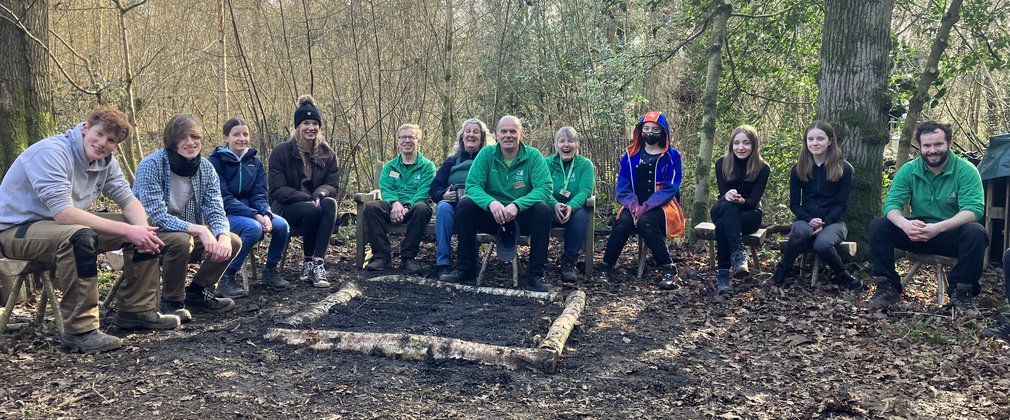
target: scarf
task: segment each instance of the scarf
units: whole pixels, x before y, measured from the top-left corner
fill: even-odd
[[[168,159],[171,172],[184,177],[191,177],[198,171],[202,160],[201,156],[197,156],[196,158],[190,160],[180,155],[177,151],[165,148]]]

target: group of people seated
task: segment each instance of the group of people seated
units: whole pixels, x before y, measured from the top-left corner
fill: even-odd
[[[52,262],[63,297],[59,306],[65,322],[62,343],[68,350],[92,353],[118,349],[123,340],[99,330],[98,254],[122,249],[125,262],[114,323],[121,329],[171,330],[193,319],[192,312],[226,312],[247,292],[236,277],[257,242],[271,235],[262,281],[269,291],[284,291],[292,284],[276,271],[292,234],[303,237],[303,260],[299,280],[320,288],[330,287],[325,255],[337,219],[339,168],[335,152],[321,134],[323,119],[311,96],[299,97],[292,138],[274,147],[266,167],[251,144],[250,126],[238,117],[226,121],[221,132],[223,144],[202,158],[206,133],[198,118],[183,113],[170,119],[163,131],[163,147],[140,161],[132,190],[112,152],[132,133],[127,117],[115,108],[99,107],[73,129],[32,144],[14,161],[0,184],[0,251],[5,258]],[[400,246],[400,267],[410,274],[424,271],[417,258],[425,227],[434,215],[437,247],[433,270],[442,281],[473,282],[477,273],[478,232],[493,234],[499,259],[513,260],[519,236],[530,236],[529,265],[524,287],[537,292],[551,289],[544,276],[551,227],[566,228],[559,269],[563,281],[576,281],[575,265],[592,222],[584,205],[594,194],[596,178],[594,162],[579,154],[580,135],[571,127],[562,127],[554,137],[554,153],[546,157],[525,142],[520,118],[504,115],[492,134],[484,122],[472,118],[462,123],[451,152],[438,169],[421,152],[423,129],[406,123],[395,132],[397,156],[384,165],[379,180],[381,200],[366,203],[363,216],[373,256],[364,268],[373,272],[391,267],[388,224],[405,223],[407,232]],[[901,168],[892,183],[882,217],[870,224],[871,263],[879,284],[868,306],[879,309],[899,301],[902,286],[894,269],[893,248],[957,257],[948,292],[956,308],[972,312],[988,238],[978,221],[982,216],[982,185],[977,169],[951,152],[951,127],[927,121],[915,133],[923,154]],[[600,268],[599,280],[606,281],[631,234],[638,233],[660,270],[656,286],[665,289],[677,288],[679,279],[665,240],[683,234],[685,222],[680,204],[681,156],[672,144],[665,115],[650,111],[640,119],[618,167],[616,195],[618,209]],[[853,173],[829,124],[815,121],[805,132],[802,152],[790,175],[790,207],[796,216],[785,251],[769,283],[783,285],[797,256],[811,248],[837,273],[836,280],[850,289],[863,289],[862,282],[846,270],[834,247],[846,237],[845,213]],[[740,238],[760,228],[762,214],[760,203],[771,169],[760,157],[758,134],[744,125],[733,131],[725,155],[715,163],[719,197],[711,212],[718,244],[716,290],[723,294],[732,291],[731,279],[750,275]],[[120,212],[89,213],[100,194],[115,203]],[[188,286],[186,280],[189,263],[201,263]],[[454,262],[450,239],[455,234],[458,246]],[[993,333],[1006,338],[1010,327],[1004,326]],[[901,212],[905,203],[912,207],[908,217]]]

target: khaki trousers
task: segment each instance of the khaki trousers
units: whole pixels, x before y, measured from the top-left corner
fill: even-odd
[[[140,312],[155,309],[158,280],[158,256],[153,254],[136,253],[133,245],[121,237],[99,233],[84,225],[62,225],[50,220],[41,220],[10,228],[0,233],[0,249],[6,258],[37,261],[56,265],[56,285],[62,292],[60,308],[64,321],[65,333],[78,334],[97,329],[99,325],[99,289],[97,281],[97,254],[122,249],[124,253],[124,279],[118,292],[119,310],[125,312]],[[116,221],[129,223],[122,214],[98,213],[97,216]]]
[[[157,235],[165,244],[162,250],[162,279],[163,283],[162,300],[180,302],[184,301],[186,296],[185,286],[188,263],[200,263],[200,267],[191,283],[213,291],[231,261],[241,248],[241,240],[239,236],[230,232],[232,255],[227,260],[219,262],[212,262],[204,259],[204,246],[190,234],[185,232],[157,232]]]

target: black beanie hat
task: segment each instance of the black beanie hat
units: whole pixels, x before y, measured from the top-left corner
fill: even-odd
[[[318,110],[315,105],[313,97],[310,95],[302,95],[298,100],[298,107],[294,114],[294,126],[297,128],[302,121],[307,120],[316,120],[322,126],[322,118]]]

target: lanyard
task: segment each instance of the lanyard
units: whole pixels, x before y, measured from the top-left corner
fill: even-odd
[[[567,173],[565,172],[564,167],[564,161],[561,159],[562,171],[565,175],[564,184],[562,188],[563,191],[569,191],[568,189],[569,181],[571,178],[572,173],[574,169],[575,163],[575,158],[573,155],[573,158],[568,169]]]

